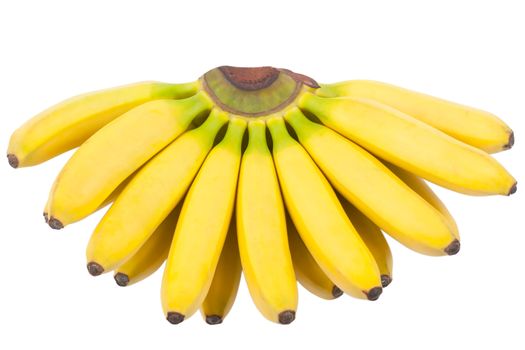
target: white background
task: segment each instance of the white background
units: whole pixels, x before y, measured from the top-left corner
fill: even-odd
[[[517,143],[513,150],[496,156],[523,184],[524,180],[525,94],[524,14],[519,1],[259,1],[22,1],[2,1],[0,7],[0,144],[6,149],[10,133],[27,119],[55,102],[79,93],[144,80],[179,82],[192,81],[210,68],[223,64],[247,66],[270,65],[289,68],[326,82],[357,78],[382,80],[486,109],[502,117],[515,131]],[[458,256],[438,258],[419,256],[391,240],[395,263],[394,280],[377,302],[360,301],[344,296],[334,301],[319,300],[301,289],[297,320],[288,327],[267,322],[255,309],[243,281],[235,306],[222,326],[207,326],[198,314],[176,327],[165,321],[160,306],[160,273],[130,288],[116,287],[110,273],[95,279],[85,269],[84,248],[101,212],[61,231],[50,230],[40,216],[54,177],[70,153],[36,167],[13,170],[5,162],[0,165],[1,180],[0,261],[0,349],[52,348],[56,349],[163,348],[221,348],[276,349],[296,347],[323,348],[453,349],[478,347],[514,349],[523,345],[519,324],[525,311],[523,270],[524,262],[523,187],[513,197],[470,197],[436,189],[456,218],[462,234],[462,250]]]

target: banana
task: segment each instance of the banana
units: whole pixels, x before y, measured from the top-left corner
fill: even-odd
[[[121,286],[133,284],[152,274],[167,260],[162,278],[161,298],[163,315],[171,324],[178,324],[199,310],[208,324],[222,323],[236,298],[243,270],[253,302],[265,318],[284,325],[295,320],[298,301],[298,280],[307,290],[324,299],[334,299],[345,293],[360,299],[377,300],[392,280],[393,258],[384,232],[416,252],[438,256],[456,254],[460,248],[458,227],[448,210],[427,184],[427,180],[458,192],[474,195],[513,194],[516,190],[516,181],[489,153],[512,147],[514,136],[510,128],[492,114],[381,83],[356,81],[321,86],[308,76],[280,68],[219,66],[205,73],[195,82],[186,84],[142,83],[101,91],[67,100],[35,117],[12,134],[7,159],[14,168],[37,164],[79,145],[54,182],[43,213],[48,225],[56,230],[81,219],[108,204],[113,203],[94,230],[86,249],[87,271],[94,276],[113,270],[115,282]]]
[[[267,119],[273,142],[273,156],[287,209],[304,243],[314,258],[326,274],[341,290],[355,297],[372,300],[376,300],[382,292],[380,273],[371,253],[352,225],[345,213],[333,189],[303,147],[291,137],[285,127],[284,120],[279,117]]]
[[[511,129],[500,119],[491,113],[402,88],[392,85],[374,81],[360,80],[354,80],[331,84],[322,84],[320,89],[316,90],[317,95],[325,97],[334,97],[347,96],[374,100],[394,108],[440,130],[461,141],[489,153],[493,153],[512,148],[514,141],[514,135]]]
[[[184,132],[193,119],[211,108],[211,100],[201,92],[192,97],[181,100],[158,100],[149,102],[129,111],[102,128],[81,146],[74,154],[57,177],[50,196],[49,211],[49,224],[52,228],[59,229],[70,223],[80,220],[96,210],[111,193],[131,174],[179,135]]]
[[[229,231],[221,253],[220,258],[214,273],[213,280],[205,299],[202,304],[200,309],[202,315],[207,323],[211,325],[220,324],[229,312],[232,307],[238,291],[242,269],[239,254],[239,250],[237,242],[237,236],[235,220],[231,220]]]
[[[326,275],[309,252],[299,235],[299,234],[288,214],[287,217],[287,224],[289,244],[294,268],[297,279],[302,286],[313,294],[321,298],[329,300],[340,297],[343,293]]]
[[[121,183],[118,186],[100,205],[91,212],[86,214],[88,216],[114,202],[114,201],[127,185],[138,171],[140,170],[140,168],[129,176]],[[50,196],[47,201],[44,209],[43,215],[46,223],[50,222],[48,214],[50,202],[52,197]],[[52,189],[51,193],[54,191]]]
[[[342,196],[338,196],[339,199],[348,217],[372,254],[375,260],[381,274],[381,282],[383,288],[388,286],[392,282],[393,260],[391,251],[389,245],[379,227],[376,225]]]
[[[171,84],[156,82],[143,82],[104,90],[81,95],[68,99],[42,112],[24,124],[12,134],[7,151],[9,164],[15,168],[36,165],[79,146],[101,128],[125,112],[150,100],[163,99],[177,99],[189,97],[197,93],[198,87],[198,82],[182,84]]]
[[[375,223],[390,235],[408,247],[421,253],[431,255],[455,254],[458,247],[457,238],[439,211],[438,211],[413,191],[378,160],[363,149],[329,128],[308,120],[298,108],[292,108],[285,115],[286,120],[291,124],[301,143],[335,188],[339,192]]]
[[[140,281],[146,278],[158,270],[167,258],[171,241],[174,233],[176,224],[180,213],[181,204],[178,204],[175,208],[154,231],[154,232],[140,248],[136,253],[115,269],[114,278],[117,285],[124,287]]]
[[[214,273],[218,263],[231,220],[235,199],[237,179],[241,157],[241,143],[246,126],[246,122],[240,118],[234,118],[229,122],[226,134],[221,142],[212,149],[201,168],[186,196],[176,228],[163,276],[161,295],[163,309],[168,321],[173,324],[178,324],[196,312],[204,301],[213,279]]]
[[[434,128],[416,119],[394,109],[374,101],[355,98],[322,98],[306,91],[298,100],[299,106],[317,117],[326,125],[342,134],[379,157],[432,182],[455,191],[472,195],[513,194],[516,190],[516,180],[493,158],[485,152],[461,142]]]
[[[250,294],[259,311],[269,320],[283,324],[289,324],[294,320],[297,306],[297,285],[288,244],[285,213],[274,164],[266,140],[266,128],[264,120],[253,120],[248,124],[249,136],[248,146],[243,155],[239,178],[236,208],[236,214],[239,250],[243,270]]]
[[[459,234],[456,222],[444,204],[426,183],[423,179],[414,175],[407,171],[387,162],[383,162],[394,174],[408,185],[412,190],[418,194],[442,214],[448,222],[449,226],[453,231],[456,237],[459,237]]]
[[[153,158],[140,170],[121,193],[97,226],[89,241],[86,253],[88,271],[95,276],[113,269],[120,265],[135,253],[176,206],[187,190],[213,144],[216,135],[221,126],[227,122],[227,117],[224,113],[213,110],[207,120],[198,128],[187,132],[172,143]]]

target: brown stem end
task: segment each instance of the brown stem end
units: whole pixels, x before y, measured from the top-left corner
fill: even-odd
[[[214,325],[221,324],[223,320],[221,316],[217,315],[207,315],[205,319],[207,324],[212,325]]]
[[[97,276],[101,275],[104,271],[104,268],[99,264],[95,262],[89,262],[87,265],[87,269],[89,273],[93,276]]]
[[[7,156],[9,165],[14,168],[18,168],[19,164],[19,161],[15,154],[8,154]]]
[[[178,324],[184,321],[185,316],[183,314],[176,312],[168,312],[167,315],[166,319],[172,324]]]
[[[288,324],[292,323],[295,319],[295,311],[291,310],[287,310],[282,312],[278,314],[278,320],[280,324]]]

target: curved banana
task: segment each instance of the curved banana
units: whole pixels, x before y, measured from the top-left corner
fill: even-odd
[[[133,284],[142,280],[149,276],[159,269],[166,259],[168,255],[170,246],[182,205],[179,203],[176,207],[155,230],[154,232],[140,248],[136,253],[115,269],[114,279],[117,285],[124,287]]]
[[[321,298],[329,300],[340,297],[343,293],[326,275],[319,266],[306,247],[292,221],[287,214],[287,224],[289,244],[294,268],[297,279],[304,288]]]
[[[185,133],[149,161],[135,176],[121,193],[97,226],[89,241],[86,254],[88,271],[95,276],[114,269],[125,261],[136,252],[175,207],[183,196],[188,188],[213,144],[216,135],[221,126],[227,122],[227,117],[224,113],[212,110],[210,116],[200,127]]]
[[[120,115],[133,108],[151,100],[162,99],[175,99],[186,98],[198,92],[198,82],[182,84],[171,84],[156,82],[142,82],[89,93],[70,98],[42,112],[24,124],[12,134],[7,151],[9,164],[15,168],[39,164],[71,149],[78,147],[94,133]]]
[[[376,225],[342,196],[338,196],[343,207],[347,215],[373,256],[381,274],[381,282],[383,288],[388,286],[392,282],[393,262],[392,254],[389,246],[380,228]]]
[[[248,123],[249,135],[248,146],[243,155],[240,172],[236,208],[236,215],[239,247],[242,266],[247,285],[253,300],[260,312],[269,320],[283,324],[289,324],[294,320],[297,306],[297,286],[288,244],[285,214],[277,177],[272,157],[267,145],[265,123],[261,120],[255,120]]]
[[[455,236],[459,238],[459,232],[455,220],[444,204],[423,179],[405,170],[387,162],[383,162],[391,171],[424,199],[440,212],[446,219],[455,234]]]
[[[121,183],[118,186],[100,205],[91,212],[87,213],[86,217],[103,208],[112,203],[116,199],[131,180],[134,176],[141,168],[129,176]],[[43,215],[46,223],[49,223],[49,217],[48,213],[51,200],[52,196],[49,196],[48,200],[45,205]],[[51,189],[51,194],[53,191]]]
[[[273,141],[273,155],[287,209],[304,243],[314,258],[329,278],[346,293],[356,297],[372,300],[376,300],[382,292],[380,273],[372,255],[347,217],[333,189],[303,147],[288,134],[283,119],[279,118],[272,118],[267,121]]]
[[[355,98],[322,98],[306,91],[299,100],[300,107],[315,115],[326,125],[342,134],[374,154],[398,166],[439,185],[461,193],[474,195],[511,194],[516,191],[516,180],[493,158],[485,152],[461,142],[418,120],[394,109],[374,101]]]
[[[292,126],[302,144],[335,188],[339,192],[383,230],[406,246],[423,254],[434,255],[454,254],[458,251],[451,248],[458,246],[456,237],[441,213],[424,200],[397,177],[377,159],[360,147],[332,130],[326,127],[308,120],[299,109],[293,108],[287,112],[285,118]]]
[[[211,108],[211,102],[202,92],[194,96],[183,100],[160,100],[152,101],[135,108],[121,116],[101,129],[81,146],[73,155],[64,167],[58,176],[53,187],[49,207],[49,224],[52,228],[59,229],[70,223],[80,220],[96,210],[118,185],[154,155],[184,131],[195,117]]]
[[[511,129],[500,119],[491,113],[445,100],[385,83],[365,80],[354,80],[331,84],[323,84],[320,89],[316,90],[317,95],[325,97],[337,97],[346,96],[374,100],[392,107],[442,131],[461,141],[490,153],[497,152],[512,148],[514,141],[514,135]]]
[[[238,172],[241,158],[241,145],[246,123],[243,119],[235,118],[229,122],[226,134],[221,142],[213,148],[204,162],[186,196],[176,228],[163,276],[161,295],[163,309],[168,321],[173,324],[177,324],[189,317],[198,310],[204,300],[212,282],[215,270],[217,266],[228,230],[234,206]]]
[[[235,220],[231,220],[229,231],[221,253],[220,258],[214,273],[213,280],[205,299],[202,304],[200,310],[207,323],[211,325],[220,324],[229,312],[235,300],[240,282],[242,270],[239,254],[239,250],[237,242],[237,236]]]

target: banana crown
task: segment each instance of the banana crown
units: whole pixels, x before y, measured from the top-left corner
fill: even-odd
[[[269,67],[245,68],[222,66],[206,72],[201,79],[203,88],[220,108],[232,113],[249,117],[264,116],[282,110],[293,102],[300,93],[303,86],[318,88],[319,86],[314,80],[306,76],[284,69]]]

